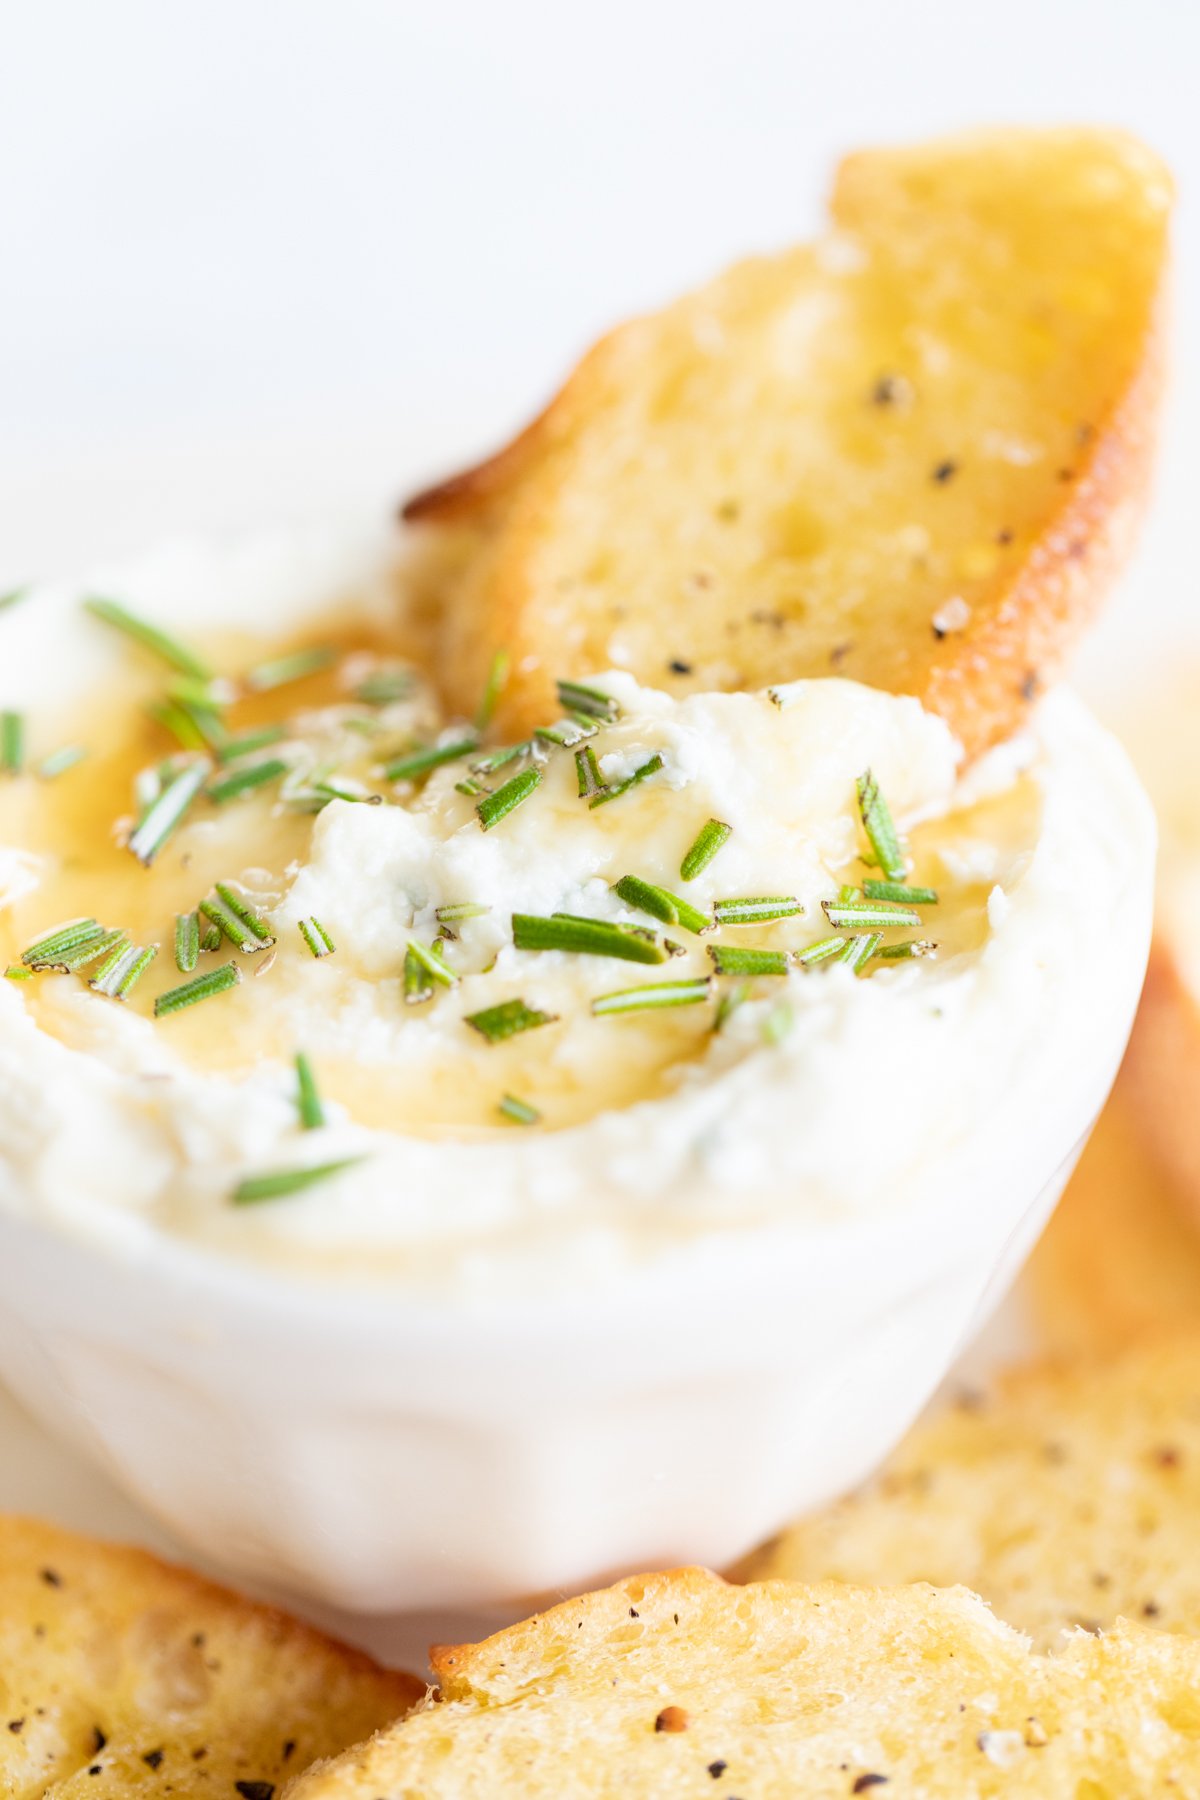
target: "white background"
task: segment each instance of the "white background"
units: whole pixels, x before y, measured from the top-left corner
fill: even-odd
[[[951,0],[741,0],[736,4],[540,0],[221,0],[0,0],[0,589],[169,533],[388,504],[408,485],[500,440],[544,398],[589,338],[623,312],[653,304],[743,252],[779,245],[816,227],[832,162],[841,149],[988,121],[1113,121],[1140,131],[1170,160],[1180,180],[1176,379],[1157,508],[1139,560],[1090,659],[1093,682],[1186,632],[1198,635],[1196,527],[1200,526],[1200,235],[1193,202],[1200,180],[1200,6],[1193,0]],[[124,1505],[0,1405],[0,1504],[35,1506],[102,1530],[144,1531]]]

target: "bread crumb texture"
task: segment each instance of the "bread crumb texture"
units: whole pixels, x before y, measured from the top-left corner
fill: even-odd
[[[972,1800],[977,1796],[1062,1796],[1064,1800],[1118,1800],[1118,1796],[1200,1792],[1200,1644],[1126,1624],[1103,1638],[1078,1633],[1053,1657],[1038,1655],[971,1593],[915,1586],[882,1591],[773,1582],[738,1589],[703,1571],[685,1570],[635,1579],[568,1603],[477,1645],[435,1653],[443,1699],[291,1788],[289,1800],[457,1800],[505,1795],[708,1800],[813,1800],[864,1794]],[[683,1731],[655,1729],[668,1706],[687,1715]]]
[[[555,716],[553,678],[619,667],[668,690],[755,688],[787,679],[836,674],[921,698],[974,751],[1011,733],[1060,667],[1125,552],[1147,478],[1160,374],[1160,326],[1172,184],[1160,161],[1117,131],[1011,129],[850,156],[837,172],[828,234],[816,243],[744,262],[661,312],[624,325],[593,347],[544,414],[494,459],[410,501],[407,517],[441,532],[461,560],[446,599],[443,667],[456,704],[473,713],[494,651],[509,650],[513,673],[499,713],[502,728],[519,734]]]
[[[0,1518],[0,1787],[7,1800],[49,1800],[53,1797],[204,1796],[216,1800],[270,1800],[289,1776],[361,1739],[406,1711],[425,1690],[409,1676],[387,1673],[370,1659],[271,1609],[258,1606],[140,1551],[104,1545],[31,1520]]]
[[[1046,1364],[1004,1378],[993,1397],[969,1397],[916,1429],[866,1490],[791,1528],[749,1560],[746,1574],[809,1581],[829,1579],[881,1584],[928,1581],[942,1587],[960,1583],[985,1597],[998,1615],[1048,1649],[1061,1643],[1063,1630],[1109,1631],[1121,1617],[1167,1631],[1200,1634],[1200,1561],[1196,1554],[1200,1498],[1200,1337],[1193,1333],[1137,1347],[1113,1362],[1061,1369]]]

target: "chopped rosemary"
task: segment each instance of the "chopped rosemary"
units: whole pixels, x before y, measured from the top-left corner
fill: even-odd
[[[497,1105],[497,1111],[505,1118],[516,1124],[531,1126],[541,1122],[541,1113],[528,1103],[513,1095],[504,1093]]]
[[[465,901],[438,906],[435,910],[435,920],[440,924],[455,923],[484,916],[491,911],[491,907],[483,903]]]
[[[483,783],[473,776],[467,776],[462,780],[455,783],[455,790],[473,799],[484,796],[492,791]]]
[[[123,936],[121,944],[116,946],[90,979],[89,986],[102,995],[123,1002],[127,1000],[134,987],[159,952],[157,944],[144,947],[129,943],[128,938]]]
[[[508,679],[510,664],[509,653],[501,648],[493,654],[475,722],[477,730],[481,735],[490,725],[500,698]]]
[[[314,958],[320,959],[335,952],[336,947],[326,928],[313,916],[298,921],[298,928],[304,941]]]
[[[235,963],[230,962],[159,995],[154,1004],[155,1017],[169,1016],[209,997],[225,992],[242,981],[241,972]]]
[[[160,628],[134,614],[116,601],[101,597],[92,597],[83,602],[85,610],[120,631],[159,657],[181,673],[202,680],[211,679],[212,671],[198,656]]]
[[[683,898],[629,874],[616,883],[613,891],[628,905],[642,910],[665,923],[679,926],[697,936],[713,929],[713,919],[693,906]]]
[[[215,749],[219,762],[227,763],[258,750],[270,747],[287,736],[286,728],[278,723],[250,729],[238,735],[225,738]]]
[[[840,886],[836,902],[840,905],[856,904],[863,899],[863,891],[851,883],[844,883]]]
[[[901,960],[933,956],[939,947],[933,940],[908,939],[900,942],[878,948],[874,953],[876,960]]]
[[[872,773],[869,770],[857,779],[856,790],[862,823],[877,863],[885,880],[898,882],[903,881],[906,873],[906,860],[890,810]]]
[[[25,719],[21,712],[10,709],[0,710],[0,772],[16,775],[20,773],[24,764],[25,742]]]
[[[711,817],[704,825],[682,860],[680,874],[682,880],[690,881],[696,878],[708,865],[732,835],[732,826]]]
[[[559,703],[566,712],[583,714],[609,724],[616,722],[620,716],[620,707],[612,697],[595,688],[561,678],[556,684]]]
[[[247,765],[231,772],[209,786],[208,798],[219,805],[281,778],[289,772],[290,764],[278,757],[265,759],[261,762]]]
[[[418,748],[387,764],[383,770],[383,778],[389,781],[414,781],[443,765],[463,758],[478,748],[478,738],[475,734],[438,745],[429,745]]]
[[[794,960],[799,967],[806,968],[815,967],[837,956],[843,951],[847,940],[838,934],[818,940],[804,950],[794,953]]]
[[[222,940],[222,934],[219,926],[212,924],[206,924],[202,934],[201,943],[201,950],[206,953],[216,952],[220,947]]]
[[[201,901],[199,912],[213,924],[232,945],[247,955],[271,948],[276,943],[269,926],[228,883],[216,883],[214,894]]]
[[[247,1205],[287,1197],[307,1189],[365,1160],[363,1155],[355,1155],[320,1164],[286,1170],[272,1171],[244,1179],[236,1186],[231,1197],[234,1205]]]
[[[381,706],[393,703],[405,698],[411,693],[415,682],[414,672],[409,667],[380,668],[367,675],[352,691],[353,698],[367,705]]]
[[[471,764],[471,772],[477,775],[485,775],[494,773],[512,761],[529,754],[530,744],[527,740],[514,745],[499,747],[489,751]]]
[[[766,923],[800,914],[805,910],[797,898],[785,896],[759,897],[716,900],[713,906],[713,922],[718,926]]]
[[[194,762],[177,774],[151,803],[130,837],[128,847],[143,864],[149,867],[205,784],[212,766],[206,757]]]
[[[918,913],[912,909],[885,902],[855,902],[844,904],[837,901],[822,901],[822,907],[831,926],[838,929],[856,929],[919,925],[921,921]]]
[[[295,1057],[298,1090],[297,1103],[301,1125],[305,1130],[320,1129],[326,1124],[325,1115],[314,1074],[308,1058],[304,1053],[297,1053]]]
[[[93,919],[81,919],[64,926],[36,941],[23,952],[21,962],[32,970],[74,973],[113,949],[120,942],[126,940],[126,934],[103,926]]]
[[[182,749],[190,751],[203,751],[209,748],[209,738],[196,715],[190,710],[173,701],[152,704],[146,709],[149,716],[173,737]]]
[[[913,906],[934,905],[938,903],[938,892],[930,888],[911,886],[901,882],[873,880],[864,880],[862,888],[863,895],[867,900],[892,902]]]
[[[404,996],[406,1003],[412,1005],[425,1003],[432,999],[434,992],[434,986],[423,965],[414,954],[410,946],[406,951],[403,967]]]
[[[520,1033],[556,1022],[557,1016],[528,1006],[523,999],[515,998],[463,1017],[464,1022],[491,1043],[498,1043]]]
[[[724,976],[782,976],[788,973],[788,955],[785,951],[762,948],[746,948],[723,945],[708,946],[708,953],[713,962],[716,974]]]
[[[183,973],[191,973],[196,967],[200,950],[200,923],[198,913],[194,911],[176,915],[174,937],[174,948],[176,967]]]
[[[460,978],[457,973],[448,966],[437,951],[411,936],[408,940],[407,955],[413,957],[427,977],[439,984],[448,987],[456,986]]]
[[[594,751],[590,744],[575,752],[578,797],[589,798],[600,793],[604,785]]]
[[[478,802],[475,808],[483,830],[490,830],[533,793],[542,780],[541,770],[530,767],[509,779],[498,789]]]
[[[838,960],[851,968],[856,973],[861,974],[878,949],[881,941],[881,934],[877,932],[868,932],[848,939]]]
[[[641,765],[626,779],[613,785],[607,785],[589,800],[589,808],[593,809],[614,799],[621,796],[664,767],[664,761],[661,754],[656,753]]]
[[[4,971],[4,979],[19,981],[31,980],[33,976],[33,971],[27,968],[23,968],[17,965],[9,965]]]
[[[670,952],[655,933],[641,928],[592,919],[569,917],[514,914],[512,918],[513,941],[516,948],[531,951],[562,951],[605,956],[646,964],[657,964],[666,960]]]
[[[692,979],[648,983],[598,996],[591,1002],[591,1010],[595,1016],[606,1016],[650,1009],[660,1009],[702,1003],[712,997],[712,978],[706,976]]]
[[[254,666],[244,675],[244,686],[251,693],[263,693],[320,672],[331,665],[338,653],[330,646],[310,646]]]
[[[561,748],[571,748],[596,734],[600,728],[600,721],[585,715],[578,715],[562,719],[551,726],[537,728],[534,733],[535,739]]]
[[[45,780],[52,780],[62,775],[86,757],[87,752],[84,746],[77,744],[70,744],[63,747],[47,756],[37,765],[36,772],[39,778]]]

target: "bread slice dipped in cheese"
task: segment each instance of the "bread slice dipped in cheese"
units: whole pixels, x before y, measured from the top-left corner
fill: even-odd
[[[552,703],[554,677],[619,667],[668,690],[757,688],[779,680],[835,674],[911,695],[945,718],[970,752],[1011,734],[1090,618],[1128,543],[1147,475],[1160,371],[1162,295],[1171,186],[1162,164],[1139,143],[1113,130],[990,130],[913,147],[852,154],[837,172],[828,233],[816,243],[745,261],[662,311],[621,326],[589,351],[548,409],[496,457],[410,501],[405,514],[462,553],[445,605],[442,668],[455,703],[473,706],[497,650],[512,661],[500,722],[516,736],[536,725]]]
[[[862,1794],[960,1800],[999,1795],[1088,1798],[1195,1792],[1200,1781],[1200,1742],[1194,1729],[1200,1643],[1124,1623],[1104,1638],[1078,1633],[1058,1655],[1042,1656],[965,1590],[918,1586],[881,1590],[772,1582],[739,1590],[700,1570],[640,1577],[565,1604],[478,1644],[433,1653],[441,1695],[396,1727],[294,1784],[287,1800],[482,1800],[509,1794],[528,1800],[655,1800],[712,1795],[714,1800],[839,1800]]]

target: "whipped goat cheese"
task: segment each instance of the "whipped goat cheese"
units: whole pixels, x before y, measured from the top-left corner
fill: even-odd
[[[1148,810],[1120,752],[1069,694],[1050,697],[1023,736],[963,774],[950,731],[915,701],[828,678],[765,694],[669,696],[602,672],[544,737],[521,747],[488,744],[471,723],[441,718],[430,686],[409,664],[406,585],[378,551],[355,569],[322,546],[290,539],[234,563],[199,549],[118,574],[119,601],[192,646],[217,673],[212,730],[194,689],[82,608],[93,587],[36,592],[0,619],[0,709],[18,710],[37,759],[78,734],[85,756],[47,779],[34,761],[0,781],[0,1007],[0,1205],[127,1246],[159,1231],[297,1273],[405,1284],[592,1281],[693,1237],[785,1218],[821,1223],[909,1205],[1015,1081],[1028,1081],[1054,1019],[1057,1055],[1092,1032],[1108,990],[1094,978],[1125,895],[1146,886],[1154,847]],[[153,953],[124,999],[81,969],[29,969],[29,945],[81,916]],[[144,868],[127,846],[175,780],[203,764],[194,794]],[[869,774],[904,840],[903,865],[888,870],[864,821],[862,780]],[[199,719],[199,743],[174,742],[163,698]],[[716,824],[717,849],[685,880],[689,850]],[[315,1086],[302,1105],[296,1057]]]

